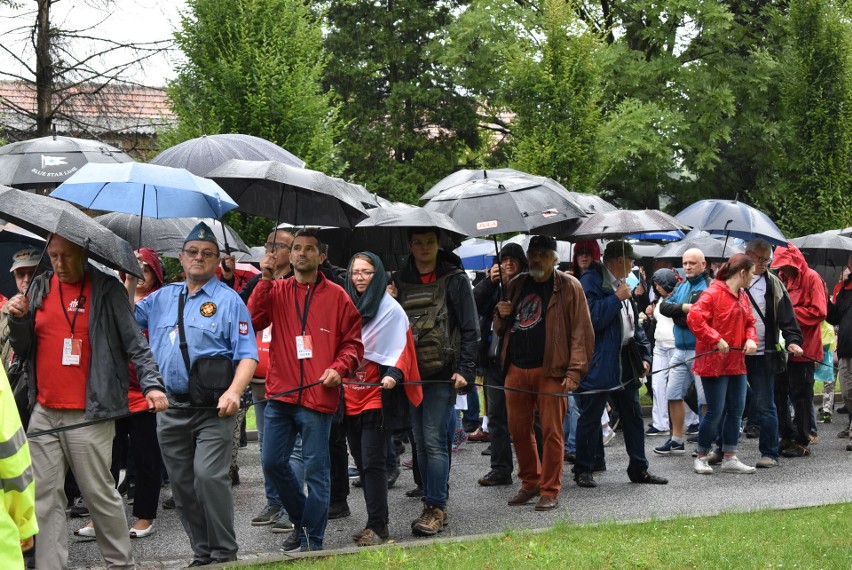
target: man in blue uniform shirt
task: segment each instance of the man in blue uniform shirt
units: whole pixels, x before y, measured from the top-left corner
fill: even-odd
[[[212,231],[205,223],[199,223],[187,237],[179,258],[186,275],[186,282],[166,286],[136,304],[136,318],[140,326],[149,331],[150,344],[163,376],[171,407],[171,412],[158,418],[158,436],[164,462],[169,474],[175,504],[190,540],[194,555],[190,567],[235,560],[238,547],[234,529],[233,501],[229,474],[234,416],[239,408],[240,397],[248,385],[257,364],[258,355],[255,336],[247,308],[237,293],[214,277],[221,254]],[[233,377],[219,378],[222,389],[214,395],[204,409],[191,399],[189,370],[202,357],[222,357],[233,362]],[[178,318],[179,308],[183,305],[182,327]],[[185,336],[186,354],[180,347]]]

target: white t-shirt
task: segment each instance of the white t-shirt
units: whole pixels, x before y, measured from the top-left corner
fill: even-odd
[[[754,300],[754,304],[752,304],[752,311],[756,321],[755,326],[758,339],[758,349],[757,354],[764,354],[765,348],[766,330],[764,321],[754,306],[755,303],[762,314],[766,317],[766,294],[768,283],[765,274],[760,275],[755,275],[749,288],[749,292]]]

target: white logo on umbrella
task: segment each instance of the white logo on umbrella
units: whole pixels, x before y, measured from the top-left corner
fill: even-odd
[[[41,155],[42,168],[53,166],[60,166],[68,164],[65,157],[60,157],[45,155]]]

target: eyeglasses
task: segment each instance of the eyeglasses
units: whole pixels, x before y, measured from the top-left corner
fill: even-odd
[[[283,249],[285,248],[291,251],[291,247],[289,244],[281,242],[268,242],[264,244],[264,246],[266,251]]]
[[[357,279],[362,278],[367,279],[372,277],[375,273],[375,271],[351,271],[351,275],[353,279]]]
[[[208,250],[199,250],[194,248],[192,249],[184,249],[182,250],[185,255],[191,259],[196,257],[200,254],[205,261],[208,261],[214,258],[218,258],[219,254],[216,252]]]
[[[748,255],[754,259],[757,263],[762,264],[768,263],[772,259],[769,257],[761,257],[756,254],[753,252],[748,252]]]

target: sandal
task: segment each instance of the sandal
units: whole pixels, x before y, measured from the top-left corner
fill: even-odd
[[[152,522],[148,527],[144,529],[140,529],[130,528],[129,533],[130,538],[142,538],[150,535],[155,532],[155,528]]]
[[[81,528],[74,531],[74,535],[82,537],[91,538],[96,538],[96,532],[94,526],[85,526]]]

